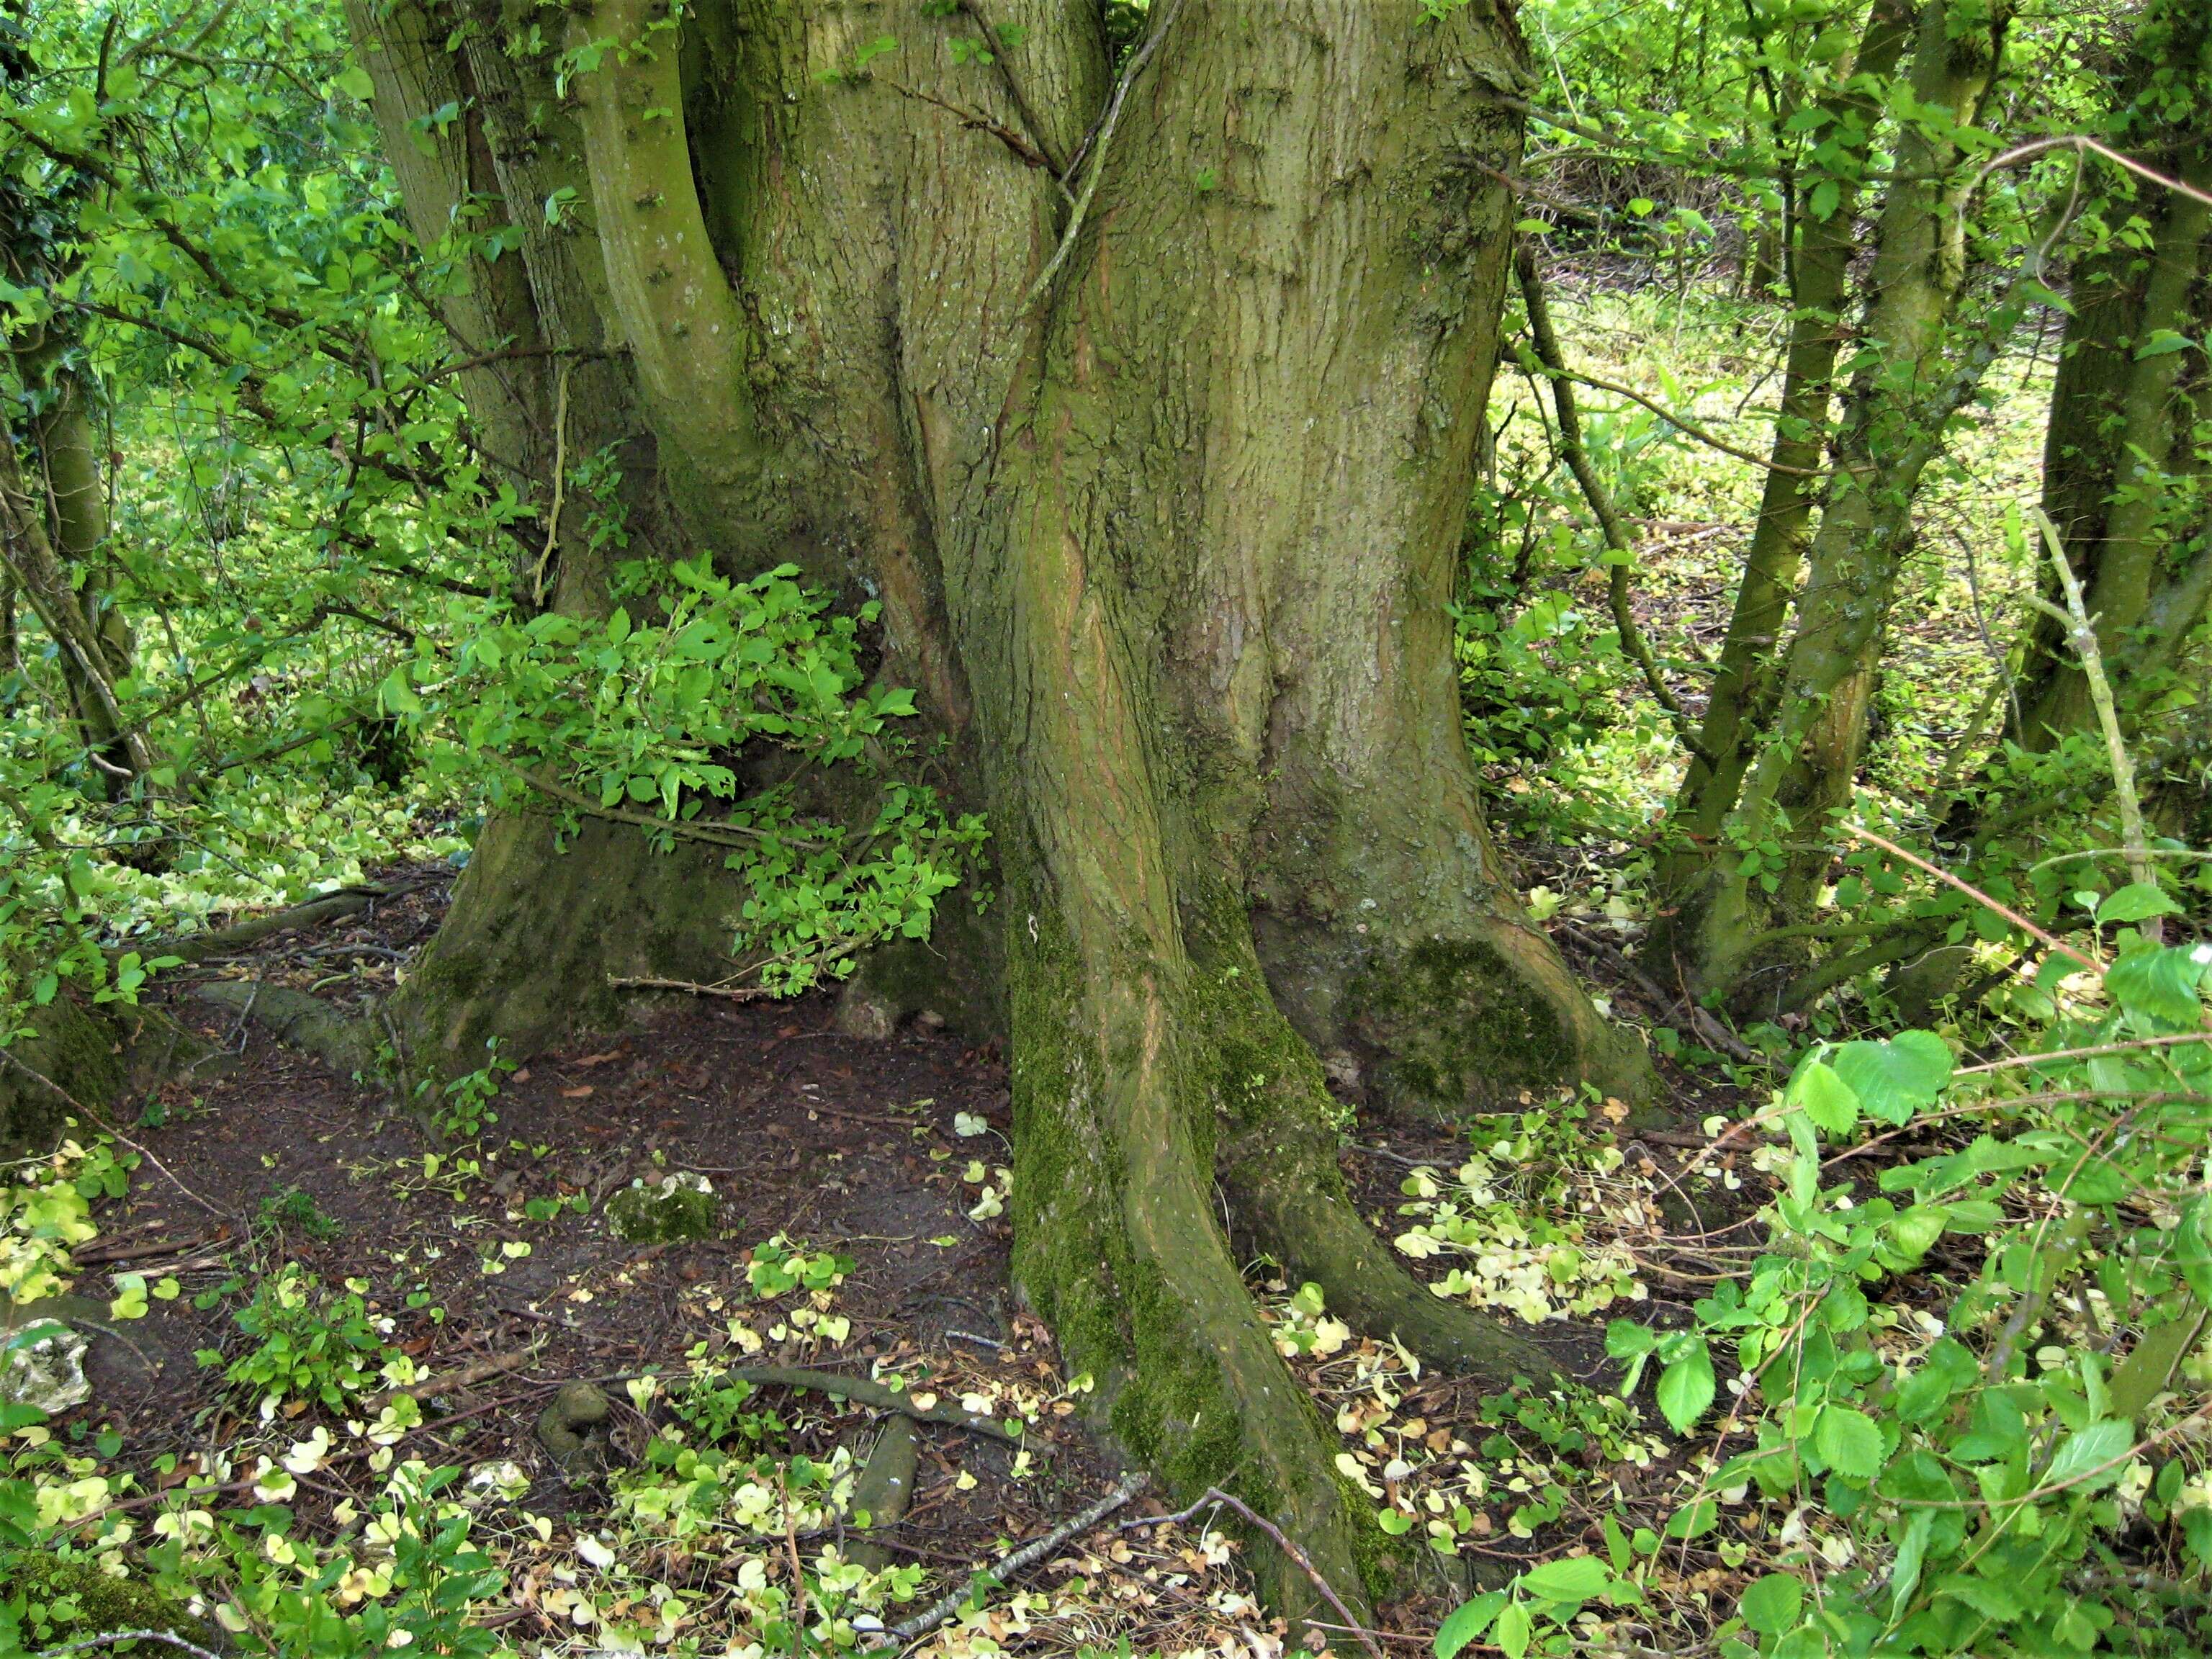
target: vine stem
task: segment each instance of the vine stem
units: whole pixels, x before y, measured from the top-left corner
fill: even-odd
[[[1084,184],[1075,200],[1067,226],[1052,256],[1022,302],[1022,311],[1033,307],[1049,289],[1073,250],[1102,178],[1110,142],[1120,119],[1127,95],[1161,42],[1174,25],[1182,8],[1182,0],[1170,0],[1166,9],[1147,34],[1115,85],[1106,112],[1097,130],[1095,142],[1087,139],[1071,162],[1071,167],[1089,161]]]
[[[2123,846],[2131,881],[2155,885],[2134,768],[2127,752],[2111,684],[2106,672],[2094,620],[2088,615],[2081,584],[2065,553],[2057,529],[2049,515],[2038,508],[2035,518],[2067,603],[2064,611],[2038,597],[2030,602],[2064,627],[2077,653],[2106,746],[2121,825]],[[2154,943],[2162,941],[2163,931],[2156,915],[2142,921],[2142,936]]]

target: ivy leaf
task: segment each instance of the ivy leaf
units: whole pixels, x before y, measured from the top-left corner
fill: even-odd
[[[1678,1434],[1686,1434],[1711,1403],[1716,1393],[1716,1379],[1706,1341],[1701,1337],[1663,1370],[1656,1395],[1661,1410]]]
[[[1883,1462],[1883,1437],[1875,1421],[1862,1411],[1831,1402],[1821,1407],[1814,1429],[1814,1444],[1821,1457],[1838,1473],[1853,1480],[1871,1480],[1881,1472]]]
[[[1940,1036],[1926,1030],[1908,1030],[1886,1042],[1854,1042],[1844,1045],[1835,1054],[1834,1070],[1867,1113],[1893,1125],[1900,1125],[1936,1100],[1950,1080],[1954,1062],[1949,1048]]]

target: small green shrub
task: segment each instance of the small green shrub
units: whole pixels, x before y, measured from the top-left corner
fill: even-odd
[[[350,1398],[368,1389],[389,1351],[371,1322],[359,1291],[324,1293],[315,1275],[289,1266],[260,1283],[248,1304],[234,1316],[240,1330],[256,1340],[254,1347],[228,1363],[224,1380],[263,1399],[314,1398],[333,1410],[343,1409]],[[222,1364],[222,1354],[209,1349],[198,1355],[203,1366]]]
[[[254,1226],[257,1239],[305,1238],[320,1242],[335,1238],[343,1231],[343,1225],[320,1208],[313,1196],[295,1185],[264,1197],[257,1206]]]

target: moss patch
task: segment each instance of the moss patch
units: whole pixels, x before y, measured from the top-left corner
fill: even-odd
[[[1575,1056],[1555,1008],[1526,989],[1498,951],[1480,941],[1425,940],[1403,951],[1370,960],[1354,985],[1355,1033],[1361,1042],[1381,1054],[1375,1081],[1390,1104],[1416,1104],[1447,1113],[1502,1103],[1522,1088],[1546,1086],[1572,1073]]]
[[[121,1631],[159,1630],[206,1645],[215,1645],[215,1633],[191,1615],[185,1605],[140,1577],[116,1578],[103,1571],[95,1561],[82,1558],[61,1558],[34,1550],[0,1554],[0,1632],[12,1618],[18,1638],[32,1647]],[[164,1645],[132,1644],[112,1651],[169,1651]]]
[[[651,1184],[638,1179],[611,1198],[605,1209],[610,1229],[620,1240],[635,1244],[657,1244],[712,1237],[716,1231],[720,1201],[707,1177],[681,1171]]]

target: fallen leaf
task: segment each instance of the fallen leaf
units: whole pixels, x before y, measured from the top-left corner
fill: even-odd
[[[585,1085],[565,1089],[561,1091],[562,1097],[568,1099],[580,1099],[590,1097],[595,1092],[593,1085]]]

